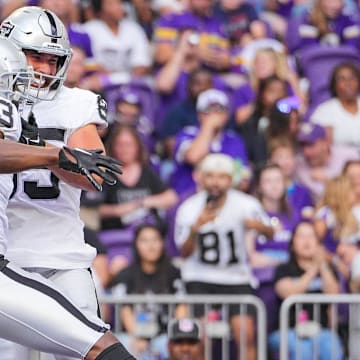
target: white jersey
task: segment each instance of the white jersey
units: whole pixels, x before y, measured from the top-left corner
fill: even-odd
[[[9,221],[9,243],[7,257],[22,267],[39,267],[61,269],[68,269],[89,267],[96,254],[95,249],[84,242],[83,225],[79,215],[80,199],[81,190],[75,188],[58,179],[52,172],[46,169],[38,169],[21,172],[17,174],[15,193],[9,203],[7,213]],[[60,147],[67,143],[70,136],[78,129],[88,124],[95,124],[101,127],[106,126],[106,103],[98,96],[89,91],[73,88],[62,87],[54,101],[43,101],[36,104],[33,109],[34,114],[40,130],[40,135],[50,143]]]
[[[4,139],[17,142],[21,133],[21,120],[15,105],[8,100],[0,97],[0,130],[4,137]],[[10,196],[13,190],[13,174],[1,174],[0,177],[0,255],[4,254],[7,247],[8,227],[8,223],[6,215],[6,210]]]
[[[257,199],[234,189],[228,191],[225,203],[215,220],[200,227],[194,252],[184,261],[182,268],[182,276],[185,281],[196,281],[215,284],[232,285],[247,284],[254,285],[256,282],[253,277],[249,264],[245,238],[244,219],[258,219],[268,223],[268,218]],[[190,228],[196,221],[206,204],[207,193],[203,191],[185,200],[178,209],[175,222],[175,242],[179,248],[184,244],[190,233]]]
[[[126,72],[130,73],[132,68],[142,66],[147,67],[151,65],[151,56],[149,43],[143,30],[136,22],[126,19],[119,21],[118,34],[114,34],[108,26],[101,20],[95,19],[84,23],[84,28],[91,38],[92,48],[94,55],[95,61],[103,66],[110,72]]]

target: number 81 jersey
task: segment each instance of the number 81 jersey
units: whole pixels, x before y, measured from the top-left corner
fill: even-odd
[[[14,195],[10,200],[7,212],[9,220],[9,241],[7,257],[22,267],[41,267],[59,269],[88,268],[96,254],[95,249],[84,243],[83,226],[79,213],[81,191],[60,180],[50,171],[46,169],[36,169],[16,174],[14,183],[15,187]],[[80,128],[89,124],[94,124],[101,127],[106,126],[106,108],[101,98],[89,91],[73,88],[71,89],[63,86],[54,100],[50,101],[41,101],[32,108],[38,125],[41,136],[50,143],[60,147],[66,144],[71,135]]]
[[[185,282],[193,281],[226,285],[236,285],[245,284],[252,285],[256,283],[249,264],[245,235],[246,231],[243,220],[250,219],[257,219],[268,223],[268,218],[257,199],[251,196],[235,190],[229,190],[224,204],[215,220],[201,226],[195,239],[195,250],[184,262],[182,266],[182,276]],[[179,249],[184,244],[190,233],[191,226],[195,223],[205,206],[207,196],[206,192],[201,192],[185,200],[178,209],[175,222],[175,242]]]

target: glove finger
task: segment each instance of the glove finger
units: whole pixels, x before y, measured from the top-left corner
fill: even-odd
[[[111,185],[115,185],[117,181],[117,176],[113,173],[107,170],[105,170],[105,171],[102,176],[102,177],[107,184]]]
[[[110,171],[115,173],[122,174],[122,167],[121,169],[122,164],[114,159],[110,158],[108,159],[110,160],[100,159],[96,162],[96,164],[98,167],[102,167],[109,170]]]
[[[123,163],[109,156],[103,155],[99,157],[99,161],[102,161],[107,162],[111,164],[115,164],[122,167]]]
[[[114,185],[117,181],[116,175],[111,172],[106,170],[104,171],[98,168],[94,168],[90,170],[92,174],[95,174],[102,178],[106,183],[110,185]]]
[[[81,170],[81,174],[85,175],[88,180],[97,191],[101,192],[102,190],[102,185],[95,180],[95,179],[92,175],[87,169],[83,168]]]
[[[102,164],[96,163],[97,167],[100,167],[109,172],[114,173],[112,174],[117,174],[121,175],[123,173],[121,168],[119,166],[115,165],[107,164],[109,163]]]

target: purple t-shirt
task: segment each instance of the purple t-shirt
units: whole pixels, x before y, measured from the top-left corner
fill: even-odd
[[[319,209],[315,215],[316,220],[322,220],[326,225],[326,231],[324,236],[322,240],[322,243],[326,249],[327,250],[331,253],[334,254],[336,251],[337,246],[340,240],[336,238],[334,234],[335,229],[336,225],[336,220],[334,215],[330,208],[326,207],[328,206],[324,206]]]
[[[176,137],[174,156],[175,160],[175,169],[170,182],[172,188],[173,188],[180,194],[197,190],[192,175],[193,167],[184,161],[184,153],[191,143],[196,137],[199,131],[199,127],[194,126],[190,126],[184,128]],[[240,172],[249,172],[249,163],[244,143],[241,137],[232,131],[230,130],[224,130],[219,139],[212,142],[208,153],[222,153],[231,156],[236,162],[236,168],[240,168]]]
[[[289,21],[286,42],[290,53],[293,53],[298,50],[311,46],[318,45],[324,41],[328,41],[333,45],[350,45],[360,50],[360,26],[352,17],[342,14],[338,15],[335,19],[329,20],[329,27],[332,33],[331,35],[321,39],[317,28],[310,24],[309,12],[300,17],[292,17]],[[338,39],[338,44],[333,43],[334,37]]]
[[[276,231],[272,240],[268,240],[262,235],[257,238],[256,243],[256,250],[262,252],[266,250],[275,250],[287,253],[289,248],[289,243],[291,238],[292,232],[299,219],[299,217],[296,211],[293,211],[289,214],[285,213],[271,212],[267,212],[268,215],[272,224],[276,221],[280,224],[281,230]]]
[[[71,45],[74,46],[81,48],[84,52],[87,58],[93,58],[93,54],[92,50],[91,41],[89,35],[85,32],[81,26],[81,24],[77,24],[73,23],[74,24],[70,24],[67,30],[68,32],[69,40]]]
[[[312,200],[310,191],[304,186],[298,183],[294,182],[288,186],[287,191],[287,197],[290,207],[296,211],[297,213],[301,214],[303,209],[307,207],[313,207],[314,205],[313,201]]]
[[[197,32],[199,36],[199,41],[200,47],[214,49],[219,52],[229,52],[229,42],[221,26],[221,22],[213,16],[207,17],[201,17],[188,11],[181,13],[171,13],[160,18],[157,23],[154,32],[154,40],[155,44],[164,43],[176,44],[181,33],[186,30],[191,29]]]
[[[171,93],[166,95],[162,94],[159,95],[159,104],[157,110],[157,118],[161,119],[160,122],[162,124],[169,110],[181,101],[185,100],[188,96],[188,83],[189,73],[182,71],[179,75],[176,85],[174,89]],[[221,78],[219,75],[213,74],[212,86],[213,88],[224,91],[229,96],[230,106],[231,112],[235,110],[234,106],[233,91]]]

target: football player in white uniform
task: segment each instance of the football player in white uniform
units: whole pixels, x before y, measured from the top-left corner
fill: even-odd
[[[233,179],[234,169],[233,161],[229,156],[222,154],[210,154],[202,162],[199,169],[201,186],[204,190],[192,196],[183,202],[178,209],[175,222],[175,240],[181,255],[185,258],[182,268],[182,276],[186,284],[187,291],[192,294],[252,294],[255,280],[249,263],[248,250],[256,234],[255,229],[269,236],[273,234],[266,214],[263,210],[258,200],[251,196],[231,188]],[[254,340],[255,336],[253,320],[251,316],[246,316],[244,322],[239,315],[239,306],[229,306],[230,321],[235,339],[240,346],[241,344],[240,330],[246,331],[246,341],[247,359],[256,359],[256,354]],[[195,306],[195,315],[202,315],[198,312]]]
[[[7,219],[5,212],[13,187],[12,172],[41,167],[59,168],[85,175],[95,185],[99,185],[92,175],[95,174],[111,182],[114,178],[100,169],[107,169],[116,173],[120,172],[119,164],[109,158],[100,155],[98,151],[88,151],[63,148],[42,148],[18,144],[21,132],[21,120],[16,107],[11,101],[15,95],[20,97],[20,105],[27,93],[33,79],[33,72],[28,69],[26,59],[22,51],[9,41],[1,37],[0,45],[0,193],[0,337],[43,351],[90,360],[129,360],[134,359],[108,330],[104,323],[96,317],[85,317],[60,291],[53,283],[36,274],[29,273],[15,266],[4,257],[7,246]]]
[[[7,213],[9,220],[9,243],[7,257],[26,270],[37,272],[56,283],[69,298],[86,314],[97,315],[98,307],[94,283],[89,269],[97,251],[84,242],[83,225],[79,214],[81,189],[91,190],[91,186],[78,175],[68,174],[58,169],[40,169],[18,173],[14,179],[15,188],[10,201]],[[97,132],[98,128],[106,127],[106,102],[99,96],[89,91],[65,87],[63,83],[71,56],[71,50],[66,30],[63,24],[55,14],[39,7],[23,7],[12,13],[1,25],[1,33],[22,49],[29,63],[33,68],[37,80],[31,92],[35,102],[32,108],[41,136],[48,143],[58,146],[80,147],[87,149],[103,149],[103,145]],[[22,349],[21,358],[26,358]]]

